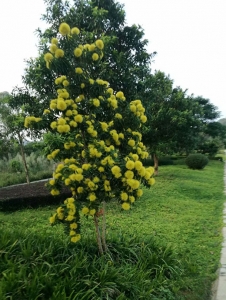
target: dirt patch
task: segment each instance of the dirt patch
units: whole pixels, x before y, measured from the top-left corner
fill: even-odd
[[[28,184],[22,184],[10,186],[8,187],[0,188],[0,208],[5,209],[9,208],[10,209],[14,208],[16,209],[29,206],[30,207],[34,207],[36,206],[57,203],[61,201],[67,197],[71,197],[71,192],[67,187],[62,188],[60,196],[51,196],[49,189],[45,185],[49,180],[40,180],[42,181],[38,181]]]
[[[2,200],[11,199],[28,198],[38,196],[40,196],[38,197],[50,195],[50,192],[45,185],[48,180],[43,180],[45,181],[32,182],[34,183],[26,184],[22,184],[5,187],[0,189],[0,201]]]

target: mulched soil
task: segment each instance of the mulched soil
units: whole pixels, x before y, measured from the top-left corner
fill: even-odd
[[[65,187],[61,189],[61,194],[58,196],[51,196],[49,189],[45,185],[48,180],[43,180],[39,181],[33,182],[29,184],[22,184],[10,186],[8,187],[0,188],[0,209],[7,208],[13,208],[28,207],[26,206],[32,207],[49,204],[57,203],[68,197],[72,196],[70,190]]]
[[[29,184],[22,184],[10,186],[8,187],[0,188],[0,202],[1,200],[12,199],[16,199],[25,198],[46,196],[50,194],[50,192],[45,185],[47,181],[48,180],[45,180],[41,181],[33,182]]]

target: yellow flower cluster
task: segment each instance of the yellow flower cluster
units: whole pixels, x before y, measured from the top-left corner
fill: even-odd
[[[82,54],[82,49],[78,47],[79,48],[75,48],[74,51],[75,58],[76,57],[80,57]]]
[[[24,126],[27,128],[33,123],[31,122],[35,122],[36,123],[41,121],[42,119],[39,117],[30,116],[26,117],[24,122]]]
[[[96,79],[96,83],[99,85],[103,85],[101,86],[105,85],[107,86],[110,84],[106,81],[101,79]]]
[[[116,95],[111,95],[108,99],[108,101],[110,105],[111,106],[115,109],[118,108],[118,102],[115,96]]]
[[[49,114],[50,112],[50,110],[49,109],[45,109],[43,113],[44,114]]]
[[[80,74],[84,73],[83,72],[82,68],[78,67],[75,68],[75,73]]]
[[[55,58],[65,57],[64,56],[64,51],[61,49],[56,49],[55,54]]]
[[[147,117],[144,115],[145,109],[143,106],[141,101],[139,100],[135,100],[130,102],[130,109],[135,115],[139,117],[142,123],[145,123],[147,121]]]
[[[50,63],[53,59],[54,58],[52,54],[51,53],[47,53],[44,55],[44,59],[46,63],[46,67],[49,68],[50,64]]]
[[[79,45],[74,50],[74,54],[76,58],[80,58],[83,54],[83,52],[85,56],[87,56],[87,52],[93,52],[91,56],[92,59],[95,63],[95,61],[99,61],[103,56],[103,52],[101,51],[104,47],[104,44],[102,40],[98,39],[95,43],[91,44]],[[51,40],[51,44],[49,48],[49,52],[44,55],[44,59],[46,62],[46,67],[49,68],[51,63],[55,55],[55,58],[60,58],[65,56],[65,54],[63,50],[59,48],[58,47],[58,39],[54,38]],[[75,27],[71,29],[69,25],[64,22],[60,24],[59,29],[59,33],[63,36],[73,37],[74,36],[78,36],[80,32],[79,28]],[[74,71],[78,74],[82,74],[83,70],[79,67],[77,67]]]
[[[102,40],[98,39],[98,41],[97,39],[95,43],[97,47],[98,48],[101,50],[104,48],[104,44]]]
[[[44,59],[46,63],[46,67],[49,68],[50,66],[50,64],[54,58],[54,55],[56,59],[57,58],[64,57],[64,51],[62,49],[58,48],[58,40],[55,38],[54,37],[51,41],[51,46],[50,44],[49,51],[51,52],[47,52],[44,56]]]
[[[52,151],[52,153],[48,154],[47,157],[49,160],[54,159],[60,151],[60,149],[55,149],[57,150]]]
[[[111,168],[111,170],[112,174],[116,177],[114,178],[118,178],[122,176],[120,167],[119,166],[115,166]]]
[[[50,223],[53,224],[58,220],[61,221],[65,220],[69,225],[69,233],[71,240],[71,242],[75,243],[81,239],[81,237],[78,230],[78,223],[76,223],[76,210],[75,201],[73,197],[69,198],[67,198],[64,202],[64,207],[58,207],[58,208],[55,214],[51,217],[50,218]]]
[[[64,22],[60,24],[59,31],[60,32],[62,36],[69,35],[71,31],[70,26],[66,23]]]
[[[79,35],[80,31],[77,27],[73,27],[71,30],[71,34],[74,35],[72,34]]]
[[[121,91],[120,91],[116,93],[116,98],[118,98],[124,101],[125,99],[126,101],[126,99],[123,92]]]

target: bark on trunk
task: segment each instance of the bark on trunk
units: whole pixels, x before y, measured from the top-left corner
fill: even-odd
[[[29,185],[30,183],[29,174],[27,165],[24,152],[23,141],[22,137],[18,134],[19,138],[19,145],[21,153],[23,163],[25,172],[26,180]]]
[[[158,158],[155,152],[154,154],[153,152],[152,156],[154,163],[154,170],[155,170],[154,174],[157,175],[158,175],[158,165],[159,167],[158,162]]]
[[[102,243],[104,251],[105,252],[109,251],[108,250],[107,244],[106,241],[106,203],[107,202],[103,201],[103,212],[102,227]]]
[[[98,220],[98,218],[95,214],[94,219],[94,221],[96,233],[97,242],[99,251],[99,252],[102,256],[104,252],[103,253],[103,249],[101,239],[99,227]]]

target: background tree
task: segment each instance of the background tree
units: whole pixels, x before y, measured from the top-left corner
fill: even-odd
[[[220,115],[220,113],[217,109],[217,107],[212,104],[209,99],[204,98],[200,96],[194,98],[194,100],[200,105],[201,109],[201,113],[200,116],[197,112],[196,116],[201,120],[202,124],[202,129],[199,135],[198,134],[199,140],[196,149],[202,153],[208,154],[211,158],[215,156],[220,147],[224,147],[224,129],[221,124],[215,121]]]
[[[204,154],[208,154],[210,157],[214,157],[220,149],[224,149],[226,146],[226,125],[224,125],[217,121],[218,122],[213,122],[207,123],[205,128],[201,136],[199,144],[197,148],[197,150]]]
[[[3,126],[0,125],[0,159],[7,158],[5,159],[9,159],[9,155],[15,153],[15,149],[13,141],[9,138],[4,130],[2,132]]]
[[[180,152],[185,150],[188,151],[188,146],[191,146],[191,140],[194,144],[194,131],[200,123],[200,121],[194,117],[195,113],[199,108],[198,104],[191,100],[181,88],[173,88],[173,80],[163,72],[157,71],[154,75],[150,74],[146,79],[145,84],[145,92],[143,93],[144,105],[148,119],[143,137],[146,144],[151,148],[154,162],[156,174],[158,171],[158,157],[157,153],[169,154],[173,152]]]
[[[35,133],[30,129],[26,129],[24,126],[24,121],[26,116],[31,113],[38,112],[38,102],[35,97],[31,97],[29,93],[26,89],[22,88],[15,88],[11,94],[7,93],[0,99],[0,117],[2,124],[2,135],[1,144],[4,150],[7,145],[12,145],[15,141],[19,146],[20,152],[22,157],[27,183],[30,183],[29,177],[29,173],[26,161],[24,150],[24,145],[27,138],[35,138],[39,132],[38,127],[37,121],[40,119],[34,118],[34,128],[37,128]]]
[[[194,98],[194,100],[199,104],[202,109],[202,110],[199,116],[199,112],[197,112],[197,117],[201,120],[203,124],[207,124],[218,118],[219,118],[220,114],[217,107],[211,103],[209,99],[205,98],[201,97],[203,96],[199,96]]]
[[[226,125],[226,118],[221,118],[223,119],[220,119],[217,121],[223,125]]]
[[[187,90],[183,91],[180,87],[173,88],[173,81],[161,71],[157,71],[155,74],[147,76],[144,85],[145,87],[141,97],[142,97],[148,118],[143,136],[146,144],[151,148],[156,174],[158,170],[158,158],[157,153],[168,154],[175,153],[186,153],[187,155],[193,150],[195,150],[200,143],[201,133],[205,130],[208,123],[220,115],[216,107],[209,102],[209,100],[201,97],[195,97],[187,95]]]

